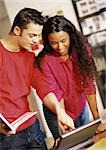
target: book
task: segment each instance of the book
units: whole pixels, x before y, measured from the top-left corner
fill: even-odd
[[[38,112],[27,112],[25,113],[21,116],[11,123],[9,123],[7,119],[0,113],[0,117],[2,121],[2,123],[4,123],[8,128],[10,130],[16,131],[19,126],[33,116]]]

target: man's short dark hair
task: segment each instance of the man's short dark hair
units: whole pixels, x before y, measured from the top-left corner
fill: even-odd
[[[43,25],[45,20],[44,15],[43,17],[42,12],[37,11],[36,9],[30,8],[25,8],[21,10],[20,10],[16,16],[15,16],[11,30],[11,33],[16,25],[17,26],[21,29],[22,29],[26,28],[27,24],[32,22],[36,24]]]

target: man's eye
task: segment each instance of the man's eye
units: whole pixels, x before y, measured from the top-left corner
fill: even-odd
[[[30,39],[31,38],[35,37],[35,35],[29,35]]]

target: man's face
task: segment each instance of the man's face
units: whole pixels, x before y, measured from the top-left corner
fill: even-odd
[[[41,34],[42,30],[42,26],[37,24],[31,23],[30,22],[27,26],[27,28],[22,30],[21,35],[19,37],[19,43],[20,47],[25,49],[28,50],[32,50],[32,47],[37,43],[39,39],[39,35]]]

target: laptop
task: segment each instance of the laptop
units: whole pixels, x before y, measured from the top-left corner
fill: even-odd
[[[100,117],[99,119],[92,121],[87,124],[77,128],[62,135],[61,134],[61,139],[59,144],[57,150],[82,150],[83,148],[84,147],[88,145],[93,144],[93,137],[95,134],[95,132],[98,126],[101,122],[101,121]]]

